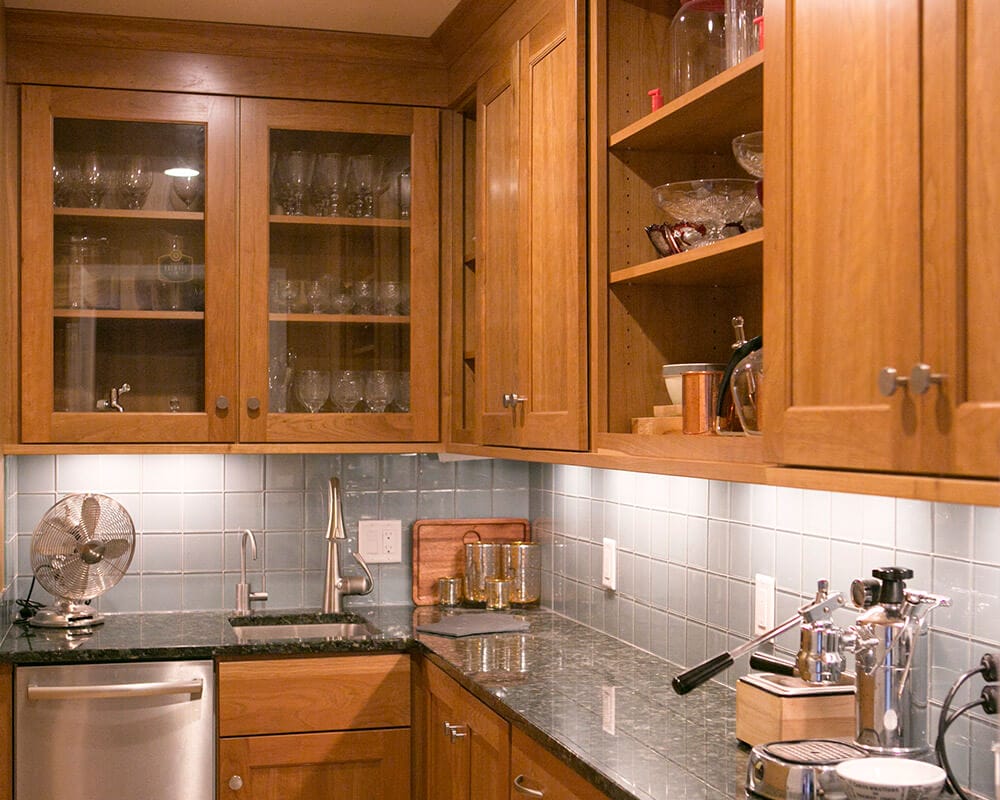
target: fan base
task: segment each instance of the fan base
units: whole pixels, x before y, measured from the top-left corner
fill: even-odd
[[[57,606],[52,606],[41,608],[29,620],[29,625],[36,627],[57,628],[80,628],[103,624],[105,617],[84,604],[70,603],[61,603]]]

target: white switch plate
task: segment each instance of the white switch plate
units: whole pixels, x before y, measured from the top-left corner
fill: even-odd
[[[616,590],[617,560],[616,545],[616,540],[609,538],[603,538],[603,545],[602,570],[602,586],[613,591]]]
[[[401,563],[401,520],[359,520],[359,553],[368,563]]]
[[[754,612],[754,636],[761,634],[772,629],[775,625],[775,577],[757,573],[755,577]]]
[[[616,709],[615,686],[602,686],[602,729],[610,735],[615,735],[616,725]]]

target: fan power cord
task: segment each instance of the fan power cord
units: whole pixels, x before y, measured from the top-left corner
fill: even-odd
[[[943,701],[935,744],[935,750],[940,763],[946,774],[948,787],[962,800],[970,800],[956,778],[949,762],[946,749],[945,737],[948,730],[957,719],[975,708],[982,707],[987,714],[996,715],[998,705],[998,687],[995,682],[985,685],[978,700],[968,703],[952,713],[951,705],[961,686],[971,678],[981,674],[988,681],[997,682],[997,669],[1000,658],[997,654],[989,653],[982,657],[979,666],[963,673],[952,686]]]
[[[42,602],[34,601],[30,599],[35,586],[35,578],[33,575],[28,592],[27,597],[23,599],[17,599],[15,602],[19,608],[18,617],[15,621],[21,623],[25,623],[36,614],[39,609],[43,607]]]

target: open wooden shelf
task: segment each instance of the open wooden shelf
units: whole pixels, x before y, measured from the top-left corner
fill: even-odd
[[[81,208],[59,207],[53,209],[54,216],[61,217],[149,220],[189,221],[204,221],[204,212],[187,211],[97,208]]]
[[[172,311],[124,309],[54,309],[53,314],[55,318],[134,320],[204,321],[205,316],[204,311]]]
[[[665,285],[735,286],[760,283],[762,279],[762,254],[764,230],[760,228],[710,245],[651,261],[612,271],[609,278],[609,284],[641,283]]]
[[[762,51],[714,77],[641,119],[610,135],[609,148],[624,150],[669,150],[675,152],[729,152],[733,137],[747,132],[761,130],[763,125],[763,71],[764,55]]]
[[[334,217],[285,215],[271,215],[268,220],[273,224],[300,225],[310,225],[357,228],[390,228],[409,229],[411,225],[410,219],[395,219],[352,217]]]
[[[343,314],[311,313],[270,313],[268,317],[270,322],[322,323],[365,324],[369,323],[397,325],[409,325],[410,317],[406,315]]]

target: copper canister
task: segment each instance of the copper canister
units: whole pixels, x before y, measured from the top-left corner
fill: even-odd
[[[682,375],[683,406],[682,411],[682,429],[684,434],[699,434],[710,433],[713,428],[716,407],[718,400],[718,391],[723,372],[706,370],[686,372]]]

